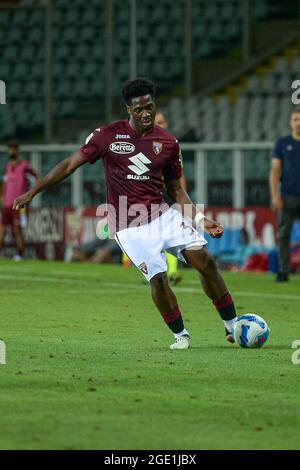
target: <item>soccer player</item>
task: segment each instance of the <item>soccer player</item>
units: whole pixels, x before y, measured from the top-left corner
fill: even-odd
[[[170,349],[187,349],[190,345],[190,336],[185,327],[177,300],[168,283],[166,260],[163,251],[167,250],[193,266],[199,273],[205,293],[212,301],[224,322],[227,339],[233,343],[232,331],[236,316],[233,300],[212,256],[204,247],[206,241],[198,231],[204,223],[204,230],[213,237],[221,237],[223,230],[218,222],[207,220],[191,201],[179,182],[182,175],[179,144],[174,136],[158,126],[154,125],[156,111],[154,83],[146,79],[137,78],[126,82],[123,87],[122,94],[130,119],[121,120],[94,130],[80,150],[54,167],[43,180],[28,192],[15,199],[13,206],[16,210],[28,204],[36,194],[47,189],[70,175],[79,167],[88,162],[94,164],[98,159],[103,159],[107,189],[108,215],[110,226],[110,233],[115,232],[115,239],[134,264],[145,276],[150,283],[152,298],[167,325],[174,334],[175,340]],[[164,181],[168,193],[179,209],[170,208],[164,201],[162,192]],[[190,212],[184,218],[183,211]]]
[[[168,129],[168,122],[165,116],[162,112],[157,112],[156,114],[154,123],[159,126],[166,130]],[[187,190],[187,183],[185,178],[183,174],[182,175],[179,180],[182,187],[186,192]]]
[[[1,196],[2,208],[2,214],[0,228],[0,249],[3,245],[7,225],[11,226],[15,240],[17,253],[14,257],[14,260],[19,261],[22,259],[24,251],[24,242],[22,230],[21,215],[20,210],[12,210],[13,203],[16,197],[28,190],[29,182],[26,176],[31,175],[35,177],[37,184],[41,181],[37,173],[26,160],[21,160],[19,150],[19,144],[15,141],[11,141],[8,145],[8,153],[10,160],[6,167],[2,188]]]
[[[286,282],[289,280],[290,264],[290,238],[293,222],[300,217],[300,108],[295,108],[291,114],[290,125],[292,134],[278,139],[272,153],[272,163],[269,177],[272,208],[278,212],[278,231],[279,253],[279,270],[276,280],[278,282]]]
[[[170,253],[165,252],[168,271],[167,271],[170,284],[174,286],[182,280],[182,276],[178,269],[178,258]],[[162,112],[158,111],[155,117],[155,124],[161,127],[166,130],[168,129],[168,122],[165,115]],[[182,173],[182,175],[179,180],[182,187],[187,192],[187,183],[185,178]],[[168,198],[167,196],[166,199],[167,203],[169,203]]]

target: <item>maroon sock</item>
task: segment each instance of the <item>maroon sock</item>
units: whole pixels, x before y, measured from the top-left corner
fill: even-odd
[[[230,320],[236,317],[236,312],[234,304],[231,296],[229,292],[219,299],[214,301],[213,302],[220,315],[223,320]]]
[[[178,305],[176,305],[173,309],[166,312],[162,313],[162,316],[164,320],[167,325],[171,330],[174,333],[180,333],[184,328],[183,320]]]

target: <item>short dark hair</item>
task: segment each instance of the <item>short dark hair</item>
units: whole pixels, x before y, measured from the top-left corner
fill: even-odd
[[[135,98],[149,94],[154,98],[156,93],[155,86],[153,82],[146,78],[135,78],[137,79],[127,80],[122,87],[122,97],[126,104],[130,106],[132,98]]]
[[[292,108],[291,115],[295,113],[300,113],[300,106],[294,108]]]
[[[19,146],[19,142],[16,140],[10,140],[7,145],[8,148],[12,148],[10,147],[14,148],[18,150],[20,145]]]

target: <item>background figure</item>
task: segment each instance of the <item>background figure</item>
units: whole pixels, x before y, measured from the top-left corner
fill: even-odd
[[[273,207],[278,213],[278,231],[279,253],[279,271],[276,278],[277,282],[285,282],[289,280],[290,264],[290,238],[293,222],[300,217],[300,108],[296,108],[291,114],[290,125],[292,132],[291,134],[278,139],[273,151],[270,175],[270,189]]]
[[[175,285],[182,280],[182,276],[178,269],[178,258],[167,252],[165,252],[168,269],[168,277],[171,285]],[[155,124],[158,125],[167,131],[168,126],[168,122],[165,116],[162,112],[157,112],[155,118]],[[185,177],[182,175],[180,179],[180,183],[184,190],[187,191],[187,183]],[[168,203],[172,206],[173,202],[169,200],[167,193],[165,197]]]
[[[93,263],[112,263],[114,262],[119,263],[121,259],[122,255],[122,251],[114,239],[110,238],[108,223],[106,217],[104,217],[97,227],[97,237],[90,241],[73,247],[71,260],[72,262],[77,261]]]
[[[117,262],[119,263],[122,255],[122,251],[117,244],[114,239],[107,238],[106,240],[96,238],[91,241],[84,244],[79,245],[73,248],[71,261],[77,261],[95,263],[110,263]]]
[[[18,210],[12,210],[13,200],[29,188],[28,174],[35,177],[36,181],[41,181],[37,173],[26,160],[21,160],[19,150],[19,144],[15,141],[11,141],[8,145],[7,149],[10,161],[7,164],[1,188],[1,194],[0,199],[2,207],[0,230],[0,249],[3,245],[7,226],[10,225],[15,239],[17,254],[13,257],[17,261],[22,259],[24,251],[24,241],[22,232],[22,228],[25,224],[24,218],[26,215],[24,209]]]
[[[290,272],[300,274],[300,219],[294,223],[291,231],[290,244]],[[268,252],[269,258],[269,271],[276,273],[278,272],[278,264],[279,266],[278,257],[278,253],[277,249],[273,249]]]

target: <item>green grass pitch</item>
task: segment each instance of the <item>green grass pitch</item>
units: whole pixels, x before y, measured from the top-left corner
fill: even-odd
[[[175,290],[188,329],[192,337],[192,349],[185,351],[170,351],[172,336],[152,304],[149,287],[141,285],[141,275],[133,268],[126,270],[118,266],[69,265],[51,262],[24,262],[19,264],[0,260],[0,337],[6,343],[6,365],[0,365],[0,410],[1,422],[0,449],[184,449],[300,449],[300,366],[292,363],[292,342],[300,337],[300,277],[294,277],[289,284],[275,284],[271,275],[224,274],[240,314],[250,312],[262,315],[267,321],[271,330],[270,338],[263,349],[245,350],[226,343],[223,326],[210,301],[203,295],[194,270],[184,270],[184,280]]]

